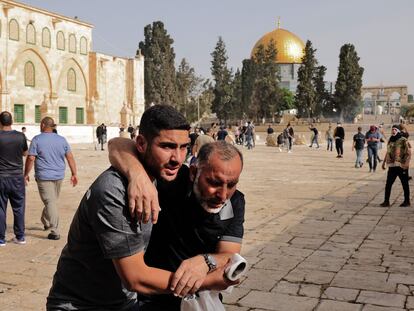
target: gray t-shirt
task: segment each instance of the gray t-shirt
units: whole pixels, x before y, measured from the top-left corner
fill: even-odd
[[[55,133],[44,132],[34,137],[29,148],[28,154],[36,157],[35,164],[35,178],[41,180],[60,180],[64,178],[65,170],[65,157],[67,153],[71,151],[70,147],[65,138]]]
[[[131,219],[128,209],[127,190],[128,180],[114,169],[110,168],[100,175],[85,194],[73,219],[68,236],[68,241],[61,254],[47,301],[48,310],[53,310],[57,307],[61,308],[65,306],[70,310],[127,310],[136,302],[136,294],[125,290],[111,260],[114,259],[130,256],[144,250],[145,245],[144,235],[148,228],[142,228],[135,220]]]

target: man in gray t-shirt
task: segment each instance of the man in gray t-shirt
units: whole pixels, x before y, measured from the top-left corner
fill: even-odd
[[[77,175],[76,164],[70,148],[65,138],[53,132],[55,127],[54,120],[48,116],[42,119],[40,126],[41,133],[33,138],[29,150],[24,173],[26,182],[29,182],[29,175],[34,163],[35,169],[35,177],[41,199],[44,205],[41,218],[45,230],[51,229],[47,239],[56,240],[60,239],[58,225],[59,221],[57,201],[60,193],[61,184],[65,174],[65,159],[67,160],[72,174],[71,179],[72,186],[77,186]]]
[[[47,310],[137,310],[135,292],[146,294],[170,293],[171,272],[147,266],[144,261],[144,253],[146,232],[149,230],[148,225],[143,225],[131,216],[128,207],[127,178],[111,167],[97,178],[85,194],[73,219],[68,236],[68,241],[61,254],[47,300]],[[155,105],[144,112],[141,119],[140,132],[136,142],[138,156],[144,165],[146,172],[152,180],[157,179],[168,181],[174,180],[185,158],[189,141],[188,136],[189,125],[183,116],[170,106]],[[223,269],[219,269],[205,278],[204,288],[220,287],[224,288],[231,284],[223,278]],[[182,294],[190,293],[193,288],[187,288]]]

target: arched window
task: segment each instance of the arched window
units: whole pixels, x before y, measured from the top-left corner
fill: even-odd
[[[61,31],[60,30],[57,34],[56,41],[57,39],[57,49],[61,50],[65,50],[65,37],[63,32]]]
[[[24,78],[25,86],[34,87],[35,87],[35,68],[32,62],[31,61],[27,61],[24,67]]]
[[[69,37],[69,52],[76,53],[76,38],[74,34],[70,34]]]
[[[26,42],[30,44],[36,44],[36,32],[35,28],[33,24],[29,23],[26,28]]]
[[[76,74],[74,69],[72,68],[71,67],[68,71],[67,76],[67,90],[70,91],[76,91]]]
[[[17,21],[18,20],[12,19],[9,23],[9,38],[10,40],[14,40],[18,41],[19,39],[19,25]]]
[[[49,29],[45,27],[42,31],[42,46],[50,48],[51,46],[51,34]]]
[[[80,53],[84,55],[87,55],[88,51],[87,44],[87,39],[85,37],[81,37],[80,42]]]

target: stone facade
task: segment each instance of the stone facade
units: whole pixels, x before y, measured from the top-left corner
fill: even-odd
[[[93,25],[13,1],[0,0],[0,111],[7,110],[14,114],[15,123],[36,124],[46,115],[53,117],[57,124],[78,125],[104,123],[114,125],[132,123],[137,124],[144,109],[143,56],[128,59],[91,52]]]

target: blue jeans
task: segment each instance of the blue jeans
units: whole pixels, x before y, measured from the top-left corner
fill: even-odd
[[[0,239],[5,241],[6,223],[6,214],[7,203],[10,199],[10,204],[13,210],[14,222],[13,227],[14,233],[17,239],[23,238],[25,233],[25,224],[24,220],[25,212],[25,183],[23,175],[19,176],[7,177],[0,176]]]
[[[355,149],[356,153],[356,157],[355,166],[360,167],[363,165],[363,158],[362,160],[363,154],[363,149]]]
[[[375,172],[377,165],[377,158],[378,152],[376,144],[374,145],[369,145],[367,146],[369,165],[370,169],[373,169]]]
[[[332,138],[328,138],[327,141],[327,150],[328,150],[332,151],[333,145],[333,140]]]

